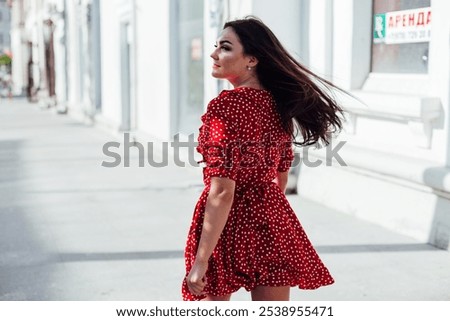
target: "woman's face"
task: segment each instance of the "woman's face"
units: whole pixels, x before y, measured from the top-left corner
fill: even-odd
[[[210,57],[213,59],[212,76],[216,78],[225,79],[229,80],[232,83],[239,83],[240,79],[245,78],[249,73],[248,67],[254,67],[255,64],[252,57],[245,56],[243,52],[243,48],[236,34],[232,28],[229,27],[224,29],[219,37],[215,46],[217,48],[211,53]]]

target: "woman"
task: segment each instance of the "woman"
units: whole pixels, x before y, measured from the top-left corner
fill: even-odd
[[[284,194],[288,177],[288,170],[293,159],[292,140],[296,145],[328,144],[332,132],[341,129],[341,109],[332,98],[310,79],[315,79],[323,85],[335,86],[306,69],[290,56],[267,26],[254,17],[227,22],[211,55],[213,60],[212,77],[228,80],[234,86],[234,90],[224,90],[210,102],[202,119],[197,150],[203,155],[205,188],[196,206],[185,249],[186,277],[183,282],[182,293],[184,300],[230,300],[231,294],[242,287],[251,292],[252,300],[289,300],[290,287],[297,286],[302,289],[313,289],[334,283],[333,279],[313,248]],[[300,131],[303,141],[295,143],[296,128]]]

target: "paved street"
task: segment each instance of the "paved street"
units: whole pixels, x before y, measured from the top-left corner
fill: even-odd
[[[110,161],[102,152],[102,146],[109,141],[123,142],[122,135],[113,136],[97,128],[84,125],[67,116],[40,109],[22,99],[9,101],[4,99],[0,101],[0,300],[180,300],[180,286],[184,273],[183,248],[193,209],[201,190],[201,172],[199,168],[182,168],[174,165],[158,168],[149,166],[139,167],[137,155],[133,155],[130,167],[101,167],[102,161]],[[440,250],[412,239],[334,211],[291,194],[289,199],[309,236],[336,280],[336,284],[316,291],[291,290],[291,298],[296,300],[450,300],[450,252]],[[249,300],[250,296],[244,289],[233,295],[233,300]]]

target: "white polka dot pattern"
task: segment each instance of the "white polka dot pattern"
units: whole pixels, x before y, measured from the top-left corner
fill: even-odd
[[[315,289],[321,286],[332,284],[334,280],[315,251],[296,216],[283,193],[273,181],[278,171],[287,171],[291,165],[293,158],[291,138],[282,128],[274,100],[270,92],[246,87],[242,87],[231,90],[225,90],[209,103],[206,113],[202,117],[203,124],[200,129],[197,149],[202,155],[206,166],[203,170],[205,187],[195,208],[185,250],[186,277],[194,262],[201,234],[206,202],[209,191],[211,177],[227,177],[236,181],[236,189],[233,204],[225,227],[210,259],[206,275],[208,282],[204,292],[217,296],[229,294],[238,290],[243,286],[248,292],[258,285],[275,286],[297,286],[302,289]],[[182,286],[182,300],[200,300],[205,297],[191,294],[184,279]]]

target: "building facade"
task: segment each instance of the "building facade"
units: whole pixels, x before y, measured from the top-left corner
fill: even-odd
[[[0,99],[4,97],[12,97],[12,92],[10,88],[12,83],[11,74],[11,58],[10,23],[11,25],[10,8],[9,3],[5,0],[0,0]]]
[[[300,0],[285,0],[281,3],[268,0],[172,0],[158,1],[136,0],[36,0],[31,7],[27,0],[13,0],[16,10],[21,10],[22,24],[15,24],[16,38],[21,25],[22,44],[31,42],[31,55],[23,48],[24,56],[33,57],[35,75],[42,97],[38,100],[116,133],[129,132],[134,139],[150,141],[172,141],[177,133],[182,141],[198,131],[200,118],[209,100],[229,85],[210,76],[211,60],[209,56],[221,27],[226,20],[251,14],[259,17],[270,27],[293,56],[316,73],[332,81],[355,97],[334,92],[346,110],[345,128],[328,149],[296,149],[302,160],[296,185],[301,195],[343,212],[381,225],[448,250],[450,235],[450,134],[448,123],[450,90],[449,49],[450,21],[444,13],[450,11],[450,2],[443,0]],[[48,61],[53,58],[54,88],[52,93],[52,73]],[[53,55],[49,49],[49,44],[53,44]],[[27,69],[24,58],[23,71]]]
[[[346,97],[341,98],[346,109],[348,122],[344,131],[334,143],[345,142],[339,153],[346,166],[333,162],[333,166],[302,167],[299,182],[299,193],[335,209],[368,220],[445,249],[449,247],[450,224],[449,145],[449,99],[450,93],[449,42],[450,22],[443,13],[450,10],[450,2],[436,0],[398,1],[370,0],[356,1],[310,1],[311,18],[315,17],[316,21],[310,21],[310,57],[316,57],[309,62],[312,67],[319,66],[335,83],[359,98],[362,102]],[[328,150],[310,151],[325,164],[332,153]],[[315,32],[314,23],[327,26],[323,36]]]
[[[10,51],[10,24],[11,20],[10,15],[10,9],[7,1],[5,0],[0,0],[0,54],[4,53],[5,51],[8,52]]]

